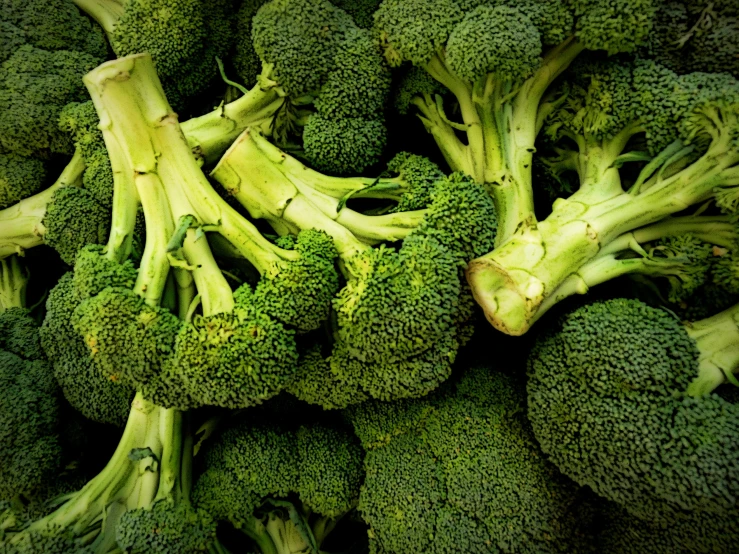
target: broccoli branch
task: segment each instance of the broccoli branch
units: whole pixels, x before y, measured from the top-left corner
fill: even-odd
[[[26,291],[29,277],[28,270],[21,261],[18,255],[14,255],[0,260],[0,312],[13,308],[26,308]]]

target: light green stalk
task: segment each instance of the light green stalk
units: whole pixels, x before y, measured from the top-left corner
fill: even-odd
[[[696,343],[699,353],[698,375],[688,388],[687,393],[692,396],[700,396],[710,393],[720,385],[728,381],[733,381],[736,385],[736,379],[732,376],[739,368],[739,304],[738,304],[714,316],[703,320],[686,324],[687,333]]]
[[[0,260],[0,312],[13,308],[26,308],[26,293],[29,276],[28,270],[21,261],[19,255],[14,255],[7,258]]]

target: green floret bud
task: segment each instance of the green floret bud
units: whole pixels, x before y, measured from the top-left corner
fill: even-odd
[[[375,14],[374,32],[378,36],[385,51],[385,56],[390,65],[395,67],[408,60],[415,65],[423,66],[445,45],[453,29],[463,19],[464,9],[452,0],[384,0]]]
[[[739,294],[739,257],[735,251],[731,251],[717,257],[712,265],[712,281],[717,285],[730,294],[735,295]]]
[[[74,539],[67,530],[55,526],[23,533],[21,540],[12,544],[0,544],[0,553],[5,554],[93,554],[97,551],[92,545],[87,545],[80,544],[80,541]]]
[[[373,25],[374,20],[373,16],[378,7],[381,3],[381,0],[330,0],[333,4],[350,15],[358,27],[365,29],[371,29]]]
[[[359,118],[376,119],[383,113],[391,82],[390,72],[383,59],[379,48],[372,39],[369,31],[351,29],[346,31],[345,40],[337,49],[331,69],[314,103],[317,114],[330,119]]]
[[[87,418],[97,422],[123,426],[127,420],[131,401],[135,392],[133,389],[105,378],[97,369],[90,359],[89,351],[82,337],[74,330],[71,321],[75,308],[84,299],[75,286],[75,274],[69,272],[63,276],[49,294],[46,305],[47,313],[39,332],[43,349],[53,364],[54,374],[68,403]],[[94,275],[89,275],[86,280],[88,289],[94,290],[96,285]]]
[[[89,245],[78,252],[75,264],[75,271],[73,275],[75,291],[81,302],[95,296],[108,287],[116,287],[132,289],[136,283],[137,271],[130,260],[121,263],[108,259],[105,254],[105,247],[98,245]]]
[[[45,228],[44,242],[54,248],[66,264],[73,264],[79,251],[87,245],[98,245],[107,241],[110,225],[110,212],[98,203],[94,195],[88,191],[78,187],[67,186],[59,188],[54,194],[42,222]]]
[[[321,425],[314,424],[309,426],[301,426],[297,432],[297,451],[299,462],[299,479],[297,492],[302,502],[313,511],[332,518],[337,518],[351,510],[356,504],[363,475],[362,466],[362,450],[357,440],[349,433]]]
[[[682,259],[685,263],[682,270],[673,275],[661,275],[669,280],[668,301],[673,302],[682,302],[691,296],[705,281],[711,265],[710,260],[712,256],[712,246],[689,233],[666,238],[650,252],[657,260],[665,259],[674,260]]]
[[[38,159],[21,156],[10,153],[6,154],[0,153],[0,209],[6,208],[42,190],[46,176],[46,168],[44,162]]]
[[[68,136],[58,128],[57,123],[60,111],[67,103],[85,100],[86,92],[81,77],[99,64],[99,59],[86,53],[63,50],[50,52],[25,45],[15,51],[13,55],[0,66],[0,148],[7,152],[14,152],[20,155],[47,158],[53,153],[71,153],[71,142]]]
[[[205,39],[203,17],[203,3],[199,0],[133,0],[125,3],[122,14],[116,21],[111,38],[111,45],[117,56],[121,57],[142,52],[150,52],[159,76],[166,78],[179,72],[183,65],[189,66],[191,57],[199,55]]]
[[[207,316],[196,316],[190,324],[183,325],[176,339],[174,366],[180,368],[186,388],[199,403],[231,408],[242,408],[257,405],[278,393],[293,376],[297,367],[297,353],[294,340],[294,332],[253,307],[245,298],[243,291],[234,312]]]
[[[189,554],[197,552],[206,552],[216,537],[216,523],[206,512],[192,508],[187,502],[174,505],[165,499],[155,503],[151,509],[139,508],[127,511],[122,516],[116,529],[116,540],[119,547],[129,554]]]
[[[99,294],[81,303],[74,311],[72,325],[82,337],[90,352],[91,360],[107,378],[140,389],[146,384],[159,378],[161,367],[168,363],[173,355],[175,338],[180,327],[180,320],[166,309],[149,306],[142,297],[129,289],[111,287],[105,289]]]
[[[337,295],[334,304],[339,329],[337,335],[350,354],[363,361],[389,363],[425,352],[453,328],[460,290],[457,261],[452,253],[433,237],[411,235],[404,242],[399,253],[383,245],[346,260],[346,269],[350,277],[346,285]],[[404,314],[399,319],[396,314]]]
[[[575,24],[575,19],[571,4],[569,2],[560,0],[534,0],[527,3],[517,3],[517,5],[524,9],[529,18],[533,21],[540,33],[543,44],[548,45],[557,45],[572,36]]]
[[[301,255],[298,260],[283,263],[275,276],[271,278],[263,277],[257,284],[253,297],[254,306],[261,311],[288,326],[294,327],[300,332],[306,332],[319,328],[328,318],[332,300],[339,288],[339,277],[334,265],[338,253],[331,238],[324,231],[308,230],[299,234],[293,249]],[[239,290],[235,294],[238,303]]]
[[[653,0],[574,0],[574,7],[577,18],[577,37],[589,50],[604,50],[610,55],[620,52],[633,52],[636,48],[647,40],[651,32],[657,6]]]
[[[502,5],[493,7],[489,6],[481,6],[466,14],[460,24],[455,27],[450,36],[446,48],[447,62],[452,70],[462,78],[472,83],[491,73],[501,80],[515,81],[525,78],[539,65],[542,46],[539,32],[523,10]]]
[[[452,174],[448,179],[437,181],[431,194],[429,210],[423,221],[414,233],[434,237],[450,251],[462,268],[466,267],[467,262],[493,249],[497,228],[497,221],[495,209],[491,197],[482,186],[462,174]]]
[[[61,448],[57,431],[58,405],[57,386],[49,365],[43,360],[27,361],[7,351],[0,351],[0,499],[9,500],[17,495],[30,494],[57,474],[61,458]]]
[[[41,347],[38,331],[38,323],[30,316],[30,312],[24,308],[12,307],[0,313],[0,349],[10,352],[26,360],[45,360],[45,355]]]
[[[447,177],[436,164],[425,157],[405,152],[399,152],[388,164],[388,171],[397,174],[398,179],[407,183],[407,188],[392,211],[399,212],[417,210],[427,208],[432,201],[432,194],[438,181],[442,180]]]
[[[0,21],[0,64],[6,60],[21,46],[26,43],[26,37],[24,32],[17,26],[7,21]]]
[[[372,165],[378,162],[387,143],[387,130],[383,120],[367,119],[354,117],[341,119],[330,119],[317,114],[311,116],[303,131],[303,144],[305,155],[315,169],[330,174],[341,175],[360,173]]]
[[[272,0],[261,7],[252,20],[252,33],[254,47],[262,62],[273,65],[274,77],[288,94],[295,97],[314,93],[319,90],[327,75],[333,68],[333,53],[338,46],[344,42],[346,30],[356,28],[350,16],[326,0],[313,1],[299,0]]]

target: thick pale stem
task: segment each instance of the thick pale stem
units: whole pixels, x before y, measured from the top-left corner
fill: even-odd
[[[74,4],[93,18],[103,29],[110,38],[115,28],[116,23],[123,13],[127,0],[72,0]]]
[[[42,245],[44,241],[45,228],[43,222],[48,206],[57,190],[65,186],[81,186],[85,165],[81,152],[77,150],[54,184],[42,192],[27,198],[5,209],[0,212],[0,259],[17,253],[21,254],[26,249]]]
[[[187,234],[183,247],[183,252],[190,265],[194,267],[192,273],[197,290],[201,298],[204,316],[209,316],[221,313],[227,313],[232,312],[235,305],[231,288],[217,264],[213,256],[204,234],[198,237],[196,231],[191,228]]]
[[[687,393],[692,396],[701,396],[709,393],[728,380],[727,378],[739,369],[739,304],[738,304],[710,318],[687,324],[686,329],[689,335],[696,343],[699,353],[698,375],[688,388]]]
[[[234,101],[224,105],[205,115],[188,120],[182,123],[182,131],[185,135],[188,143],[196,157],[200,158],[206,163],[214,163],[241,132],[248,127],[264,127],[267,132],[275,115],[284,105],[285,101],[277,87],[262,88],[260,84],[256,84],[248,93]]]
[[[137,280],[134,291],[145,299],[147,304],[158,307],[169,275],[170,265],[167,253],[167,246],[174,230],[174,225],[168,203],[160,179],[156,174],[146,173],[137,175],[135,179],[138,193],[143,207],[146,225],[146,243],[139,269]]]
[[[18,255],[14,255],[7,258],[0,260],[0,312],[12,308],[26,308],[26,293],[29,276],[28,272],[25,266],[21,261]]]
[[[416,106],[420,113],[419,117],[424,125],[425,129],[432,135],[442,155],[452,171],[458,171],[470,174],[473,170],[466,151],[468,147],[461,142],[452,128],[442,115],[436,103],[431,99],[430,95],[415,97],[411,103]]]

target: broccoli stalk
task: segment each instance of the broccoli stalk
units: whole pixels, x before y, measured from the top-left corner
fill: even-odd
[[[0,312],[13,308],[25,308],[26,304],[26,292],[29,276],[28,271],[23,263],[22,264],[18,255],[14,255],[0,260]]]
[[[719,192],[735,188],[739,183],[739,155],[734,130],[737,124],[736,102],[739,86],[729,75],[692,74],[679,77],[653,64],[643,63],[625,71],[619,65],[594,75],[593,86],[598,84],[615,98],[626,82],[630,96],[620,105],[614,101],[609,111],[602,108],[598,96],[589,91],[587,98],[594,97],[593,105],[584,106],[585,122],[577,134],[568,128],[563,134],[577,144],[576,165],[580,180],[580,189],[567,199],[558,199],[554,204],[552,213],[535,227],[523,230],[497,246],[494,251],[469,263],[467,276],[476,299],[483,308],[489,321],[499,330],[514,335],[525,333],[537,318],[537,312],[562,283],[620,236],[710,199]],[[632,186],[624,191],[618,167],[625,161],[644,159],[644,155],[626,151],[630,136],[645,133],[653,153]]]
[[[624,275],[635,274],[665,278],[669,281],[669,300],[678,303],[702,285],[709,270],[709,250],[702,245],[712,245],[735,250],[739,245],[736,223],[726,216],[685,216],[667,219],[622,235],[601,249],[596,256],[589,260],[560,284],[553,293],[545,298],[532,320],[532,325],[557,303],[574,294],[586,294],[590,288]]]

